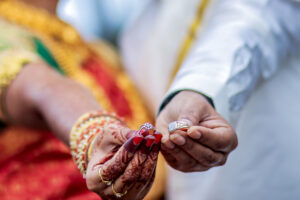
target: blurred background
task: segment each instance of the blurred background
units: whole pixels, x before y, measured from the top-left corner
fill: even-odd
[[[78,0],[60,0],[57,8],[57,12],[59,17],[63,20],[72,25],[81,33],[82,37],[89,41],[101,38],[111,42],[116,45],[120,33],[124,27],[125,23],[128,23],[130,20],[147,1],[135,0],[84,0],[86,1]]]

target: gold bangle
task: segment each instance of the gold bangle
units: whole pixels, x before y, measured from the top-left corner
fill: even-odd
[[[92,136],[94,137],[92,138],[88,148],[87,155],[87,164],[89,162],[93,151],[93,147],[95,142],[98,135],[94,135],[96,136]]]
[[[70,137],[70,146],[71,154],[75,163],[85,179],[88,160],[92,151],[92,147],[91,142],[94,141],[96,135],[101,134],[104,126],[111,124],[122,125],[126,124],[118,117],[114,113],[110,113],[103,111],[93,111],[95,112],[90,112],[81,116],[73,126],[71,130]]]

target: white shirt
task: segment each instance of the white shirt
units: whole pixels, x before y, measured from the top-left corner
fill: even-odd
[[[168,199],[175,200],[248,200],[283,199],[296,200],[300,199],[300,130],[299,126],[300,118],[300,50],[300,0],[216,0],[210,7],[205,16],[205,22],[198,31],[196,41],[169,90],[168,83],[179,52],[180,47],[196,14],[197,7],[202,0],[148,0],[144,8],[137,13],[124,32],[121,40],[123,60],[129,73],[153,111],[157,110],[163,99],[167,97],[174,92],[185,89],[191,89],[205,94],[212,98],[217,110],[233,124],[238,132],[239,146],[230,156],[225,166],[216,168],[202,173],[182,173],[170,169],[168,175]]]
[[[125,32],[122,39],[124,61],[129,72],[144,95],[152,104],[152,108],[157,109],[163,95],[167,97],[174,92],[185,89],[192,89],[210,96],[213,100],[217,110],[233,124],[237,130],[239,141],[239,146],[230,156],[225,166],[216,168],[202,173],[183,173],[170,169],[168,175],[168,199],[173,200],[263,200],[267,199],[278,200],[286,199],[293,200],[300,199],[300,97],[300,2],[289,0],[222,0],[215,2],[206,15],[205,22],[199,31],[197,40],[167,93],[164,95],[180,46],[183,41],[196,9],[199,0],[163,0],[159,1],[150,1],[148,6],[141,13]]]

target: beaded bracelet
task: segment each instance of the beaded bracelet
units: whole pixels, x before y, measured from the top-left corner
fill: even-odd
[[[92,150],[92,146],[91,142],[95,140],[96,136],[102,132],[104,126],[112,124],[119,125],[125,125],[123,121],[113,113],[109,113],[104,111],[97,111],[95,112],[90,112],[80,117],[72,128],[70,135],[70,147],[72,156],[74,161],[83,175],[84,179],[85,178],[88,160],[90,156]],[[88,153],[88,149],[90,149],[90,153]]]

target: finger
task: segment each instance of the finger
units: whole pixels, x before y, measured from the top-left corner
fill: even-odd
[[[155,168],[157,162],[159,150],[160,150],[160,144],[155,144],[152,149],[145,163],[144,164],[142,172],[140,179],[141,182],[147,182],[152,175],[153,171]]]
[[[199,125],[200,121],[207,115],[204,114],[206,110],[205,108],[207,107],[203,106],[195,106],[189,105],[183,110],[182,111],[178,117],[177,121],[180,121],[187,122],[190,126],[195,125]]]
[[[181,149],[188,154],[204,167],[210,167],[220,165],[225,158],[225,157],[224,153],[216,152],[192,139],[187,136],[186,132],[180,131],[176,131],[176,133],[172,134],[170,137],[171,140],[178,145],[180,149]],[[176,139],[177,137],[181,137],[184,138],[185,142],[186,143],[182,143],[178,144]]]
[[[143,140],[143,136],[137,135],[136,135],[132,137],[126,142],[125,142],[114,156],[114,157],[105,163],[102,167],[102,177],[106,180],[113,180],[117,178],[125,169],[130,160],[133,158],[134,154],[139,147]]]
[[[163,145],[161,147],[161,151],[169,165],[175,169],[185,172],[189,172],[189,170],[198,164],[198,162],[188,154],[181,149],[177,146],[173,149],[169,149]]]
[[[160,143],[154,145],[146,160],[142,167],[141,176],[140,176],[138,181],[133,187],[130,192],[130,193],[134,194],[138,194],[138,196],[145,196],[145,195],[150,188],[154,180],[156,167],[159,152],[160,148]]]
[[[177,170],[184,172],[195,172],[206,171],[212,167],[206,167],[202,165],[195,160],[190,157],[189,160],[176,160],[179,158],[174,157],[174,156],[170,151],[169,149],[164,149],[164,147],[162,147],[162,154],[163,154],[165,159],[171,167],[172,167]],[[190,156],[188,155],[185,157],[187,158]],[[177,148],[179,149],[178,151],[181,149]]]
[[[125,170],[122,174],[114,183],[114,188],[115,192],[123,194],[124,193],[130,190],[130,189],[138,180],[141,175],[141,173],[143,169],[143,165],[151,151],[151,149],[155,141],[155,137],[151,135],[147,135],[149,136],[146,136],[144,141],[140,148],[135,154],[133,158],[129,163]],[[107,188],[107,192],[109,193],[109,192],[113,193],[112,188]]]
[[[130,138],[137,133],[136,132],[136,131],[130,129],[121,125],[115,124],[111,124],[107,126],[105,126],[105,135],[108,136],[113,137],[114,141],[116,141],[117,144],[121,145],[123,144]]]
[[[162,132],[162,136],[161,143],[163,144],[168,148],[172,149],[176,146],[169,140],[169,136],[168,125],[169,121],[166,119],[170,119],[169,118],[164,116],[166,115],[165,111],[162,111],[156,120],[156,128],[161,134]]]
[[[106,183],[103,182],[103,180],[107,181],[111,181],[116,179],[124,171],[127,166],[127,165],[132,158],[144,139],[142,136],[138,135],[134,135],[126,142],[124,144],[111,158],[102,165],[96,160],[92,158],[88,166],[87,175],[87,184],[90,190],[94,191],[98,191],[102,190],[106,187],[107,187]],[[100,170],[101,176],[101,178],[99,174],[99,170]]]
[[[142,198],[146,196],[149,191],[150,191],[151,187],[153,184],[156,174],[156,166],[155,168],[150,179],[149,180],[146,185],[143,186],[141,190],[138,190],[139,194],[138,192],[138,196]]]
[[[153,133],[153,135],[155,138],[155,144],[159,144],[160,143],[162,138],[162,134],[160,132],[156,131]]]
[[[203,165],[199,164],[195,165],[192,169],[191,167],[190,172],[193,172],[206,171],[212,167],[203,168]],[[228,154],[226,154],[224,158],[224,160],[222,160],[222,161],[219,165],[221,166],[225,164],[227,160],[228,156]]]
[[[234,130],[230,127],[220,127],[212,129],[201,126],[193,126],[188,130],[187,134],[192,138],[196,140],[200,143],[207,146],[215,151],[219,151],[228,153],[234,149],[237,145],[237,137]]]
[[[159,130],[162,135],[161,143],[166,147],[170,149],[176,148],[175,147],[175,146],[169,139],[168,123],[165,119],[162,114],[160,114],[157,120],[157,122],[156,126],[157,130]]]

